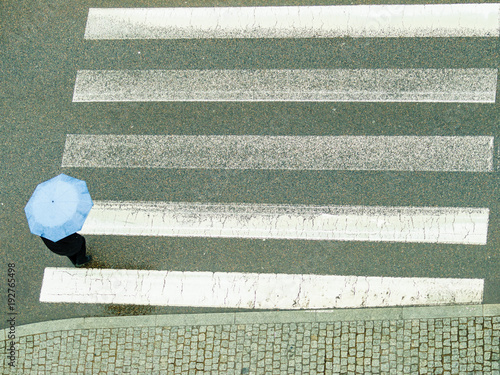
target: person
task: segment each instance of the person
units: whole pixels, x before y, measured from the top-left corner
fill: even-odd
[[[74,233],[62,239],[55,242],[43,237],[41,237],[42,240],[49,249],[56,254],[60,255],[67,256],[73,264],[77,267],[81,267],[86,264],[87,264],[92,260],[91,256],[86,254],[86,242],[84,237],[77,233]]]

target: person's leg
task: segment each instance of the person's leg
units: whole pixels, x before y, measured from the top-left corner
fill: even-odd
[[[56,242],[47,239],[42,237],[42,239],[46,246],[53,252],[59,255],[63,255],[68,257],[72,263],[76,266],[82,265],[89,262],[91,258],[86,255],[86,242],[84,237],[77,233],[74,233]]]
[[[81,241],[81,246],[79,250],[76,254],[73,255],[74,262],[75,266],[82,265],[89,262],[91,258],[86,253],[86,241],[84,237],[78,234],[76,234]],[[69,259],[73,262],[71,258]]]
[[[76,266],[77,264],[77,262],[78,254],[76,254],[69,256],[69,255],[67,256],[72,263],[72,264]]]

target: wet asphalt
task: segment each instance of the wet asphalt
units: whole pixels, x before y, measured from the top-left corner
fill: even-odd
[[[496,104],[390,103],[72,103],[73,84],[78,69],[284,69],[383,68],[499,68],[500,46],[496,38],[319,39],[223,40],[83,41],[83,36],[88,8],[103,6],[98,1],[20,1],[4,0],[0,4],[0,147],[2,166],[0,173],[0,275],[6,289],[8,263],[15,263],[17,324],[84,316],[110,316],[123,313],[183,313],[225,311],[213,309],[148,307],[136,309],[105,305],[43,304],[38,301],[44,267],[70,267],[69,260],[51,253],[35,235],[30,235],[23,208],[37,184],[62,172],[86,180],[93,198],[97,200],[129,200],[347,205],[487,207],[490,211],[488,242],[485,246],[431,244],[195,238],[174,238],[106,236],[86,236],[96,267],[158,270],[293,273],[412,277],[485,278],[484,303],[500,303],[500,178],[498,156],[500,125],[499,91]],[[339,135],[486,135],[495,137],[495,172],[487,173],[214,170],[60,168],[66,134],[128,134]],[[171,1],[168,6],[272,5],[251,1],[241,2]],[[106,7],[142,7],[165,6],[160,1],[108,1]],[[330,1],[329,4],[372,4],[372,1]],[[276,5],[307,5],[315,2],[277,1]],[[0,302],[0,311],[7,311],[7,299],[4,292]],[[6,319],[1,319],[0,329],[7,326]]]

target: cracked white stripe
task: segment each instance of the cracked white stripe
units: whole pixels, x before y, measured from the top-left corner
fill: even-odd
[[[485,208],[423,207],[334,206],[277,205],[267,204],[235,204],[156,202],[94,201],[94,205],[81,231],[82,234],[148,236],[252,238],[299,239],[308,240],[376,241],[399,242],[445,243],[484,245],[487,241],[489,209]]]
[[[484,279],[415,278],[282,274],[234,273],[99,269],[45,268],[40,297],[40,302],[103,303],[148,305],[264,309],[311,309],[424,305],[465,304],[478,304],[482,302]]]
[[[150,102],[175,101],[204,101],[297,102],[461,102],[495,103],[497,76],[497,69],[353,69],[275,70],[268,70],[78,70],[74,89],[73,102],[120,102],[127,101]]]
[[[217,38],[314,38],[355,37],[494,37],[499,35],[499,24],[500,4],[415,4],[413,5],[365,5],[343,6],[279,6],[257,7],[137,8],[90,8],[85,31],[85,39],[152,39]]]
[[[359,170],[485,172],[493,172],[494,137],[478,136],[449,137],[443,136],[430,137],[414,136],[206,136],[202,135],[190,136],[164,135],[111,135],[67,134],[62,163],[62,167],[163,168],[237,169],[310,170]]]

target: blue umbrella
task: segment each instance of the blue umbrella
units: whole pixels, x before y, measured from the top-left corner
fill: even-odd
[[[31,233],[38,235],[53,241],[57,241],[80,230],[93,204],[85,181],[74,178],[64,174],[61,174],[53,178],[38,185],[25,207],[25,211]]]

